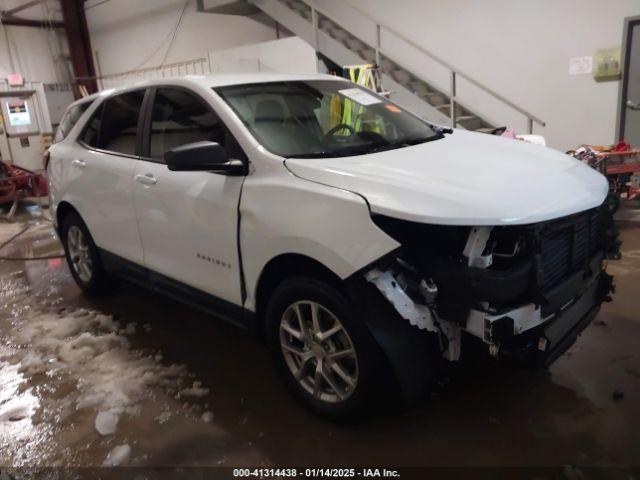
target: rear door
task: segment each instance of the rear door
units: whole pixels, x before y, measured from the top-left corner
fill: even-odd
[[[155,282],[164,282],[168,278],[241,306],[240,268],[237,236],[238,218],[238,206],[244,176],[229,176],[208,172],[178,172],[169,170],[163,160],[164,153],[171,148],[200,141],[212,141],[222,144],[230,158],[247,160],[240,147],[208,102],[191,90],[180,87],[159,87],[155,90],[146,129],[144,155],[138,163],[135,173],[134,196],[139,229],[144,251],[144,263],[147,268],[162,275],[153,277]]]
[[[137,133],[140,121],[145,89],[136,89],[107,98],[93,113],[78,138],[78,143],[84,148],[76,148],[69,164],[69,192],[72,197],[71,202],[79,211],[98,247],[123,258],[141,264],[143,263],[142,247],[137,225],[133,200],[133,180],[137,159]]]

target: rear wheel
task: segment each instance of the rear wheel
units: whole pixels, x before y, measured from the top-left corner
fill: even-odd
[[[295,278],[285,281],[276,288],[267,307],[267,337],[278,372],[286,385],[296,398],[312,411],[326,418],[336,421],[354,420],[369,412],[379,399],[389,392],[390,381],[385,359],[363,323],[355,317],[347,300],[334,288],[312,278]]]
[[[102,293],[105,289],[107,284],[107,275],[102,266],[98,250],[86,226],[80,217],[75,213],[71,213],[63,219],[61,231],[62,240],[68,265],[72,275],[77,284],[85,293],[92,294]]]

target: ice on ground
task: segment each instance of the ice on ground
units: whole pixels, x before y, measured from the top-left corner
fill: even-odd
[[[63,373],[76,382],[76,391],[72,393],[76,409],[95,409],[99,412],[95,419],[95,429],[102,435],[114,434],[121,414],[136,415],[140,413],[140,402],[151,388],[159,388],[172,395],[181,391],[186,396],[199,397],[207,394],[209,390],[194,382],[191,388],[187,388],[189,373],[184,365],[173,365],[165,366],[160,363],[161,356],[149,354],[145,355],[130,348],[129,340],[125,336],[132,329],[123,327],[110,316],[82,309],[70,312],[48,313],[28,311],[14,333],[15,340],[22,349],[10,356],[12,363],[19,362],[19,372],[26,376]]]
[[[128,444],[125,444],[114,447],[109,453],[103,463],[103,466],[109,467],[113,467],[121,465],[129,460],[131,456],[131,449]]]
[[[183,389],[179,392],[180,397],[184,396],[189,397],[201,397],[206,396],[209,392],[209,388],[203,388],[201,382],[195,381],[191,388],[187,388]]]
[[[119,419],[119,415],[115,413],[108,411],[100,411],[96,417],[94,424],[96,430],[99,434],[104,436],[112,434],[116,431],[117,426]]]
[[[28,351],[26,355],[23,356],[21,361],[20,372],[28,376],[31,376],[45,372],[47,368],[46,361],[40,353]]]
[[[168,411],[166,410],[162,412],[157,416],[155,418],[158,422],[158,423],[162,424],[166,422],[170,419],[171,415],[172,414]]]
[[[32,411],[28,405],[16,405],[9,408],[3,409],[0,413],[0,423],[8,421],[17,421],[32,416]]]
[[[201,418],[205,423],[210,423],[213,421],[214,417],[213,413],[209,411],[208,411],[204,413]]]

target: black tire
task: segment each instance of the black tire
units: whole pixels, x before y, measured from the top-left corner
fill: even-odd
[[[612,214],[616,213],[619,208],[620,204],[620,197],[618,193],[616,192],[612,192],[607,195],[607,196],[605,201],[608,209],[611,214]]]
[[[328,420],[341,423],[347,423],[357,421],[371,414],[382,400],[388,406],[395,403],[397,388],[386,359],[363,322],[358,319],[348,301],[337,289],[313,278],[298,277],[283,281],[275,290],[271,296],[266,309],[266,337],[279,375],[293,396],[312,412]],[[316,397],[311,393],[294,377],[294,373],[287,363],[281,343],[280,325],[286,310],[295,303],[306,301],[315,302],[339,320],[351,341],[357,360],[357,381],[348,398],[333,403]],[[311,372],[317,365],[317,358],[311,360]]]
[[[81,288],[83,292],[89,295],[99,295],[105,293],[109,282],[108,276],[103,267],[100,257],[99,252],[87,227],[79,215],[75,213],[69,213],[64,219],[60,231],[62,240],[69,269],[77,285]],[[69,245],[69,231],[73,228],[79,229],[86,240],[88,248],[88,256],[92,263],[91,273],[88,278],[81,278],[81,274],[78,271],[71,256]]]

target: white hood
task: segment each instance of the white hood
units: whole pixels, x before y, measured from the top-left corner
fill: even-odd
[[[445,138],[409,147],[360,156],[322,159],[286,159],[285,164],[294,175],[316,182],[358,193],[368,200],[372,212],[392,217],[424,223],[458,225],[497,225],[534,223],[564,216],[601,205],[608,191],[607,181],[600,173],[572,158],[552,149],[490,135],[457,130]]]

